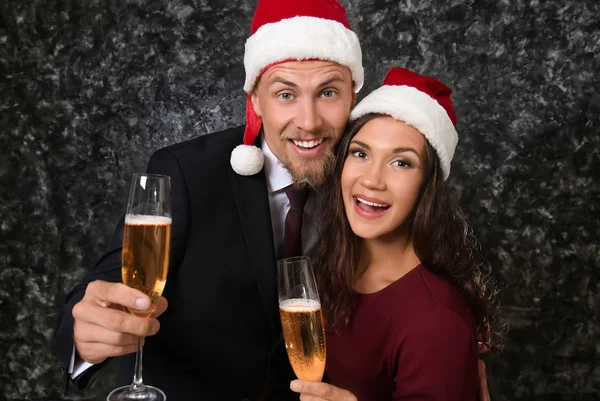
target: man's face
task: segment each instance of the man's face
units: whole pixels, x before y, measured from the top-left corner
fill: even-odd
[[[355,99],[354,87],[350,70],[334,62],[320,61],[296,61],[276,65],[264,71],[251,96],[254,112],[263,119],[264,138],[272,152],[291,174],[295,183],[306,179],[314,186],[321,185],[329,172],[333,161],[333,148],[341,137]]]

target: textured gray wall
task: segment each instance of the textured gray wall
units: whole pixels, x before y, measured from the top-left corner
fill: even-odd
[[[501,296],[504,313],[512,328],[505,353],[488,363],[493,400],[600,400],[599,250],[600,142],[600,3],[596,0],[407,0],[346,0],[349,18],[363,44],[367,83],[359,98],[377,86],[390,66],[404,66],[435,76],[451,86],[459,120],[459,144],[450,180],[503,290]],[[58,310],[66,294],[106,247],[114,223],[123,210],[130,173],[143,169],[151,152],[166,145],[242,123],[244,112],[242,51],[256,1],[227,0],[0,0],[0,387],[0,399],[61,400],[59,370],[52,341]],[[102,399],[112,386],[110,372],[85,396],[75,392],[69,399]]]

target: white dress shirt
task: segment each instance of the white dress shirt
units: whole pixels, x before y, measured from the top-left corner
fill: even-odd
[[[290,204],[284,189],[292,184],[292,178],[287,169],[283,166],[272,152],[263,139],[262,147],[262,151],[265,157],[264,167],[268,191],[268,198],[270,210],[276,258],[279,259],[281,255],[283,243],[285,219],[287,213],[290,208]],[[302,246],[303,254],[310,257],[314,261],[316,254],[318,228],[315,208],[316,204],[316,197],[314,191],[310,191],[303,211],[302,232]],[[74,379],[86,370],[93,365],[82,360],[75,352],[75,346],[73,346],[72,356],[70,362],[68,371]]]
[[[284,189],[292,184],[292,178],[287,169],[283,166],[272,152],[263,139],[262,150],[265,157],[264,168],[267,184],[275,251],[277,259],[281,257],[284,233],[285,217],[290,208],[290,204]],[[302,232],[302,250],[304,255],[311,257],[313,260],[316,255],[316,250],[318,229],[315,215],[316,197],[314,191],[310,191],[303,211]]]

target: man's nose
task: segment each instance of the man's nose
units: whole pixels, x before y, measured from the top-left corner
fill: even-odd
[[[320,114],[317,107],[316,101],[314,99],[304,98],[298,105],[298,111],[295,119],[295,123],[296,127],[304,131],[311,132],[318,130],[321,126],[323,122]]]

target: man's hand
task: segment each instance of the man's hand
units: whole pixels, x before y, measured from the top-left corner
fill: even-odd
[[[317,382],[311,382],[299,380],[293,380],[290,385],[291,390],[301,394],[300,397],[300,401],[357,401],[356,396],[347,390],[341,389],[327,383]]]
[[[84,361],[94,364],[101,363],[107,358],[136,352],[138,337],[144,337],[156,334],[159,330],[160,324],[156,318],[166,310],[168,303],[162,296],[156,305],[151,305],[150,298],[141,292],[120,283],[111,283],[103,281],[94,281],[89,284],[82,300],[73,307],[72,313],[75,321],[74,326],[74,343],[78,354]],[[155,309],[149,318],[134,316],[128,312],[126,308],[151,311],[151,307]]]
[[[479,392],[479,401],[491,401],[487,380],[486,365],[484,361],[480,357],[478,360]],[[478,352],[480,355],[484,354],[489,351],[489,348],[481,342],[478,342]]]
[[[479,384],[479,401],[491,401],[488,387],[486,369],[486,365],[484,361],[478,358],[478,374],[480,383]]]

